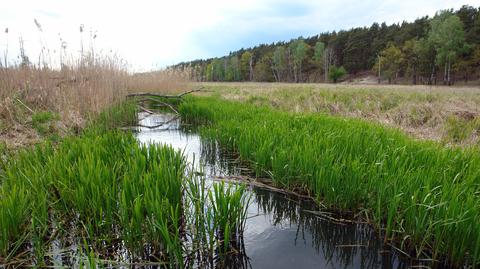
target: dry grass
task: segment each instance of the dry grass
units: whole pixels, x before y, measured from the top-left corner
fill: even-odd
[[[447,144],[464,145],[480,144],[480,87],[442,87],[390,85],[314,84],[258,83],[201,83],[206,89],[227,99],[259,104],[265,104],[279,109],[288,111],[321,113],[372,120],[391,126],[400,128],[416,138],[440,141]]]
[[[23,67],[19,65],[12,67],[0,69],[0,143],[5,144],[10,148],[36,143],[48,136],[61,136],[81,129],[87,120],[108,106],[123,99],[126,93],[137,91],[169,92],[185,90],[188,86],[185,82],[184,75],[180,72],[161,71],[152,73],[136,74],[130,74],[120,58],[113,56],[95,57],[95,59],[87,58],[64,67],[60,70],[49,68],[38,68],[34,66]],[[35,130],[31,116],[49,111],[52,115],[49,120],[47,134]]]

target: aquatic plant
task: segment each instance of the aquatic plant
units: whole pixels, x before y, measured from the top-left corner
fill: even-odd
[[[235,185],[227,184],[223,182],[213,183],[213,190],[208,193],[209,200],[212,205],[212,210],[214,223],[213,224],[216,230],[217,236],[221,243],[218,250],[221,255],[225,255],[231,249],[231,242],[234,247],[243,234],[246,218],[248,203],[248,198],[245,194],[245,185]]]

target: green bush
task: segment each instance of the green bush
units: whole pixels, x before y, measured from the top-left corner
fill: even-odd
[[[329,76],[330,80],[332,80],[335,84],[339,80],[344,76],[348,73],[347,72],[343,66],[339,67],[335,66],[331,66],[329,72]]]

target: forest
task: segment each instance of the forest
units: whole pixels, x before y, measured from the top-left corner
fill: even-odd
[[[282,41],[270,44],[261,44],[254,47],[231,52],[226,56],[208,59],[201,59],[177,64],[168,68],[177,70],[188,71],[192,80],[199,81],[252,81],[275,82],[335,82],[369,76],[375,76],[379,83],[389,83],[441,85],[450,85],[462,83],[478,83],[480,76],[480,8],[465,5],[457,10],[440,10],[433,17],[425,16],[410,22],[397,23],[389,25],[385,23],[374,23],[369,27],[362,27],[324,33],[306,38],[300,37],[286,42]]]

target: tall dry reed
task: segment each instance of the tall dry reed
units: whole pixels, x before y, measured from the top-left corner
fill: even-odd
[[[96,53],[92,45],[90,51],[82,52],[77,56],[67,56],[65,52],[59,52],[62,54],[60,65],[56,67],[47,60],[40,60],[36,63],[30,63],[21,43],[21,56],[17,62],[12,64],[5,63],[0,65],[0,140],[8,144],[19,145],[25,144],[25,140],[38,140],[38,135],[31,127],[31,118],[35,113],[47,111],[58,115],[58,130],[66,131],[83,127],[88,119],[112,104],[122,100],[127,93],[140,91],[161,92],[171,92],[187,90],[188,85],[186,77],[183,72],[168,70],[136,74],[131,72],[126,61],[114,53],[106,54]],[[49,50],[42,50],[39,59],[50,59]]]

